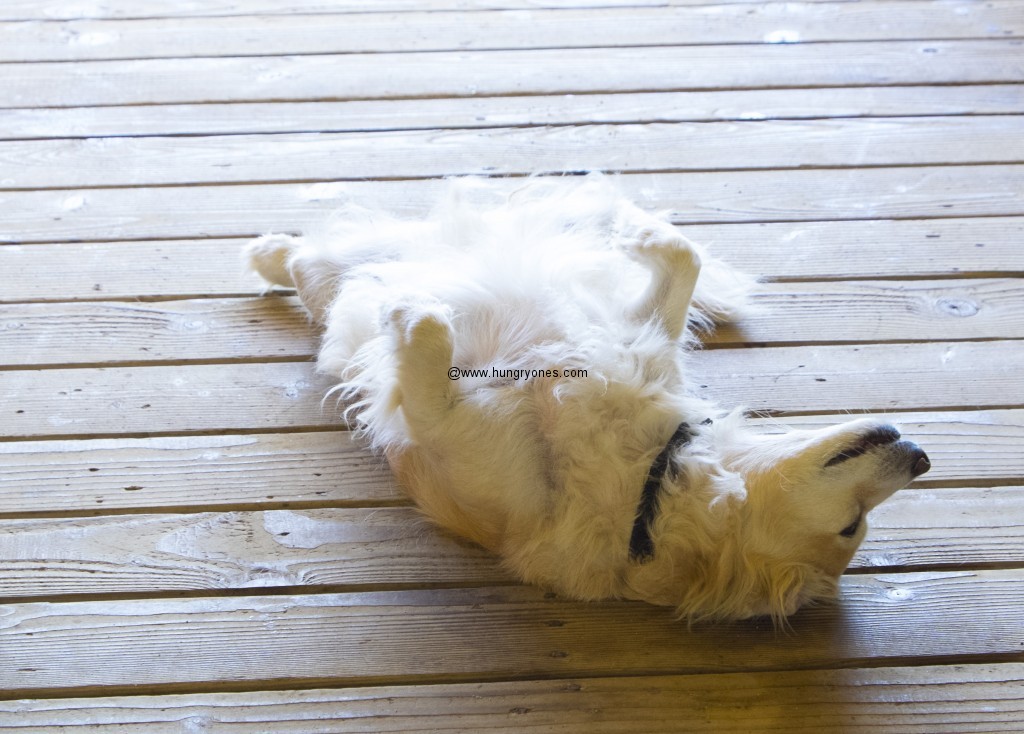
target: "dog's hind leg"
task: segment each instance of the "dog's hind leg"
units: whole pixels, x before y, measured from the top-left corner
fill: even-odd
[[[394,335],[397,366],[397,402],[401,407],[413,438],[422,439],[440,424],[454,405],[456,383],[448,376],[453,362],[453,333],[447,309],[438,304],[416,302],[397,306],[390,311],[389,319]]]
[[[244,248],[243,256],[249,268],[257,273],[265,280],[271,283],[288,287],[295,287],[294,281],[288,267],[288,262],[293,253],[303,244],[301,238],[280,234],[269,234],[250,241]]]
[[[327,309],[336,296],[340,278],[346,269],[345,265],[329,253],[321,251],[307,244],[303,238],[279,234],[272,234],[255,239],[246,246],[245,255],[251,268],[269,282],[296,288],[300,299],[315,321],[324,325]]]
[[[638,232],[635,240],[625,245],[627,252],[651,270],[651,279],[646,289],[632,308],[631,317],[642,323],[653,321],[658,322],[672,340],[680,338],[686,326],[690,304],[701,268],[701,260],[694,246],[668,223],[651,217],[656,226]]]

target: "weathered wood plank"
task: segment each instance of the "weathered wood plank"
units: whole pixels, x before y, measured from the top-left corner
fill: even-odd
[[[9,437],[84,436],[95,434],[294,429],[339,425],[341,409],[330,400],[320,404],[333,380],[316,374],[310,362],[272,363],[0,371],[0,415],[6,416],[2,434]],[[709,350],[692,355],[691,385],[698,394],[732,405],[773,412],[869,411],[1001,407],[1017,407],[1024,377],[1017,367],[1024,353],[1024,341],[995,341]]]
[[[1007,338],[1024,338],[1024,284],[1019,279],[981,280],[957,280],[939,281],[849,281],[818,283],[806,282],[780,284],[767,283],[759,285],[752,300],[761,311],[736,323],[721,326],[705,341],[714,345],[793,343],[865,342]]]
[[[1024,271],[1024,249],[1018,246],[1024,235],[1024,219],[995,217],[966,219],[839,221],[684,226],[681,230],[696,241],[706,244],[712,252],[745,271],[770,278],[789,280],[808,279],[896,277],[971,277],[1005,275],[1020,276]],[[927,177],[908,188],[921,192],[927,185]],[[957,208],[961,204],[949,201],[949,208]],[[745,184],[753,175],[744,173]],[[851,210],[859,207],[851,201]],[[938,203],[936,210],[947,207]],[[891,187],[900,192],[899,184]]]
[[[206,513],[195,515],[140,515],[79,519],[0,520],[0,597],[186,591],[293,586],[346,585],[385,587],[396,584],[504,583],[513,579],[501,570],[497,559],[483,550],[436,531],[413,508]]]
[[[75,518],[0,520],[0,598],[70,595],[192,591],[264,587],[333,585],[384,587],[396,584],[492,584],[512,581],[495,557],[471,544],[458,541],[428,525],[413,508],[277,510],[162,515],[156,514]],[[1024,516],[1024,487],[903,490],[871,513],[869,534],[850,566],[855,569],[912,569],[916,566],[946,566],[1018,562],[1024,552],[1024,529],[1017,519]]]
[[[558,48],[850,41],[995,38],[1018,37],[1024,30],[1024,17],[1016,0],[988,0],[985,4],[928,0],[892,0],[882,3],[847,3],[797,2],[700,6],[561,9],[535,12],[499,11],[436,11],[396,14],[383,12],[352,14],[342,19],[319,15],[251,15],[221,18],[215,23],[206,18],[134,20],[84,20],[41,24],[9,23],[0,24],[0,61],[33,62],[184,57],[265,56],[295,53],[310,54]]]
[[[215,431],[247,429],[270,430],[284,426],[299,427],[341,425],[340,409],[332,399],[321,406],[321,400],[333,382],[314,373],[313,365],[307,362],[116,368],[35,371],[31,370],[0,372],[0,415],[6,416],[2,434],[10,437],[38,435],[62,436],[134,432],[159,433],[171,431]]]
[[[0,271],[8,278],[0,295],[0,302],[91,300],[112,298],[254,295],[263,288],[255,277],[243,271],[241,256],[244,239],[204,239],[197,240],[51,244],[26,247],[15,245],[0,246]],[[1024,218],[1014,221],[1024,228]]]
[[[851,666],[868,659],[880,664],[961,656],[1018,656],[1022,624],[1018,611],[1024,603],[1024,571],[963,571],[959,572],[845,576],[842,601],[833,606],[805,610],[792,619],[793,635],[780,635],[763,623],[724,625],[688,632],[669,610],[636,603],[567,603],[531,588],[505,587],[486,589],[201,599],[9,604],[0,633],[6,664],[0,670],[0,684],[9,697],[27,698],[35,691],[77,690],[148,693],[180,691],[187,684],[209,686],[270,681],[280,688],[292,681],[339,686],[354,682],[451,682],[509,677],[685,673]],[[971,614],[963,614],[964,599],[970,599]]]
[[[52,514],[92,514],[167,509],[260,509],[405,503],[401,494],[383,465],[346,432],[327,431],[301,434],[272,434],[0,442],[0,513],[6,516]],[[926,448],[934,467],[914,485],[928,488],[1010,484],[1024,474],[1024,410],[990,410],[986,411],[899,414],[891,416],[906,436]],[[831,415],[753,421],[770,431],[782,425],[811,427],[834,423],[844,418]]]
[[[16,304],[5,306],[0,322],[3,332],[0,366],[95,365],[214,359],[307,358],[316,353],[318,335],[296,297],[184,300],[153,303],[119,302]],[[703,341],[715,346],[819,343],[1024,338],[1024,283],[1017,279],[983,280],[764,283],[758,286],[752,301],[760,310],[736,324],[723,325]]]
[[[1019,563],[1024,554],[1024,526],[1019,520],[1024,517],[1024,488],[1018,487],[961,489],[908,489],[900,491],[870,513],[868,535],[853,561],[854,568],[940,564]]]
[[[111,436],[129,432],[316,429],[316,432],[123,440],[0,441],[0,524],[21,529],[14,537],[11,594],[194,592],[244,586],[504,583],[482,557],[468,570],[470,552],[431,534],[417,536],[386,472],[344,432],[321,429],[338,423],[332,406],[318,407],[323,385],[308,384],[309,364],[15,371],[3,375],[0,404],[26,395],[44,411],[41,430],[14,437],[88,435],[81,427],[97,419]],[[756,625],[687,634],[666,613],[634,605],[565,605],[529,589],[6,606],[0,636],[2,697],[1020,659],[1021,625],[1017,611],[1024,596],[1021,570],[905,575],[852,574],[841,606],[798,616],[793,637],[777,636]],[[374,69],[369,56],[10,65],[0,70],[0,96],[6,105],[331,99],[706,88],[889,84],[897,92],[908,80],[940,85],[1024,79],[1019,45],[1002,40],[751,46],[751,61],[731,48],[386,54]],[[988,231],[963,218],[1022,215],[1022,177],[1012,165],[700,176],[666,190],[664,179],[630,179],[651,206],[667,205],[693,232],[705,231],[741,252],[736,261],[760,262],[750,243],[773,233],[779,260],[766,266],[790,280],[817,268],[828,277],[849,278],[854,269],[1019,276],[1019,219],[993,223]],[[856,562],[862,568],[961,563],[1019,565],[1022,410],[900,415],[937,465],[908,493],[902,493],[875,519],[878,545],[865,544]],[[697,365],[720,373],[729,400],[753,393],[771,404],[785,392],[797,411],[882,407],[895,394],[899,409],[942,405],[1010,405],[1021,389],[1011,367],[1020,361],[1018,342],[952,343],[947,339],[980,338],[965,327],[989,324],[997,338],[1016,325],[985,304],[975,317],[955,320],[940,344],[777,350],[793,360],[756,363],[758,350],[745,350],[723,370],[700,355]],[[5,242],[259,234],[263,229],[296,229],[320,216],[349,184],[0,193]],[[949,698],[966,691],[936,673],[948,686],[891,706],[899,675],[877,681],[868,707],[857,722],[922,728],[1015,726],[1021,713],[1020,695],[983,677],[983,690],[972,689],[980,711]],[[246,352],[243,312],[189,312],[172,304],[154,317],[164,326],[150,346],[172,362],[189,349],[188,330],[225,318],[224,331],[243,338],[226,348]],[[194,297],[250,293],[253,286],[232,273],[221,285],[211,280],[230,260],[175,272],[174,282],[156,286]],[[468,699],[471,718],[461,720],[467,731],[527,722],[530,705],[506,689],[502,698]],[[809,702],[806,687],[787,700],[808,716],[806,727],[850,724],[851,697],[868,696],[869,685],[826,691],[831,706]],[[67,13],[243,14],[265,0],[204,5],[105,2],[103,9],[66,9]],[[887,310],[923,303],[933,307],[952,284],[919,283],[892,301],[892,284],[872,284],[871,297]],[[120,304],[53,313],[127,340]],[[129,144],[112,170],[132,172],[74,179],[98,187],[147,180],[146,160]],[[376,199],[385,188],[404,211],[417,211],[431,187],[358,185],[355,195]],[[845,275],[833,263],[792,263],[811,251],[797,245],[839,235],[820,253],[856,253]],[[792,724],[773,717],[785,708],[750,707],[725,693],[722,707],[747,712],[743,729]],[[130,297],[141,287],[114,273],[68,287],[85,298],[118,298],[102,291],[83,291],[110,283]],[[278,348],[292,336],[296,313],[277,308],[260,332]],[[655,709],[622,719],[640,694],[623,689],[614,714],[590,719],[635,724],[666,713]],[[870,332],[871,311],[846,333],[882,340],[885,330],[914,328],[915,314]],[[359,704],[355,727],[380,728],[383,703]],[[202,248],[237,248],[237,242],[188,240],[164,267]],[[423,710],[392,708],[394,728],[424,727]],[[541,728],[578,722],[582,707],[528,722]],[[55,275],[28,274],[44,297],[61,299]],[[747,699],[764,701],[765,685],[779,687],[778,678],[750,677]],[[48,339],[66,340],[65,354],[79,360],[85,352],[52,321]],[[843,295],[827,308],[849,309],[851,296],[865,293],[841,284]],[[882,166],[919,152],[912,144],[888,152]],[[357,170],[330,139],[320,152],[336,156],[346,170]],[[95,268],[119,269],[108,251],[119,246],[103,242],[108,250]],[[0,405],[0,415],[17,423],[21,405]],[[802,674],[810,686],[851,679]],[[152,250],[154,243],[126,243],[122,255]],[[945,241],[934,257],[910,244]],[[812,284],[774,287],[801,298]],[[241,359],[303,356],[267,350]],[[836,420],[822,415],[790,420],[794,425]],[[105,518],[54,518],[103,510]],[[21,157],[11,185],[19,185],[26,167]],[[974,141],[947,145],[967,156]],[[282,305],[281,300],[250,301],[245,307]],[[243,368],[245,379],[222,379],[232,369]],[[868,221],[932,216],[933,221]],[[270,156],[258,174],[280,167]],[[917,338],[936,338],[923,323]],[[972,484],[995,487],[989,492],[965,489]],[[700,721],[713,720],[701,700]]]
[[[788,347],[714,350],[694,355],[691,385],[700,392],[726,405],[744,405],[753,410],[792,412],[813,412],[837,410],[881,411],[890,410],[1014,407],[1014,396],[1021,394],[1014,382],[1024,342],[994,341],[850,346],[846,347]]]
[[[665,91],[764,87],[867,86],[950,83],[1018,83],[1024,76],[1024,57],[1015,38],[962,41],[904,41],[821,44],[771,44],[746,47],[740,55],[732,45],[713,46],[325,55],[248,58],[199,58],[66,63],[52,62],[0,66],[0,97],[5,107],[183,103],[194,102],[325,100],[590,92]]]
[[[138,137],[0,142],[0,180],[4,189],[59,188],[191,184],[381,178],[429,178],[450,175],[509,175],[561,170],[650,171],[732,170],[991,163],[1024,162],[1024,116],[993,116],[694,123],[665,123],[407,132],[281,134],[272,136]],[[129,159],[131,166],[117,165]]]
[[[1024,275],[1024,218],[994,217],[969,219],[891,220],[706,225],[684,226],[681,230],[694,240],[709,244],[712,252],[745,271],[767,278],[793,280],[1007,276]],[[255,295],[262,287],[257,279],[243,273],[238,260],[245,239],[196,240],[46,244],[0,246],[0,272],[7,274],[0,302],[55,301]],[[863,324],[849,323],[848,328],[859,328]],[[956,288],[953,283],[937,286]]]
[[[426,718],[431,729],[459,734],[515,730],[576,730],[585,721],[586,731],[598,734],[655,734],[790,731],[840,731],[852,725],[887,734],[924,730],[954,734],[969,732],[1016,732],[1024,712],[1024,664],[995,664],[749,673],[402,686],[259,692],[12,701],[0,703],[0,731],[13,727],[20,732],[73,732],[98,726],[116,726],[119,732],[178,733],[184,722],[202,722],[204,726],[292,734],[328,727],[333,732],[423,732]]]
[[[616,178],[625,193],[646,208],[668,211],[674,221],[681,224],[926,218],[941,217],[1015,216],[1024,213],[1024,165],[989,165],[973,166],[770,171],[669,173],[620,175]],[[437,180],[326,182],[310,184],[270,184],[0,192],[0,243],[250,236],[273,232],[295,232],[319,221],[346,199],[391,210],[402,216],[421,216],[436,200],[443,183]],[[788,225],[784,230],[794,238],[815,234],[821,225]],[[841,241],[863,242],[863,229],[839,236]],[[804,257],[794,244],[787,259]],[[520,186],[522,179],[511,179],[501,185]],[[757,259],[747,241],[748,258]]]
[[[154,303],[109,302],[66,304],[27,304],[6,306],[0,318],[3,352],[0,356],[0,366],[69,363],[112,364],[125,361],[136,362],[239,358],[278,358],[302,359],[312,356],[315,350],[315,335],[304,310],[296,298],[250,298],[189,300]]]
[[[708,5],[708,0],[221,0],[215,2],[183,3],[178,0],[105,0],[101,3],[69,3],[64,0],[5,0],[0,12],[0,20],[146,19],[157,18],[222,17],[271,14],[280,15],[379,12],[404,12],[428,9],[435,11],[534,10],[574,7],[626,7]],[[715,0],[715,5],[750,0]],[[834,0],[819,0],[826,3]]]
[[[505,126],[787,119],[959,115],[1016,114],[1024,110],[1024,84],[933,87],[929,86],[677,92],[354,101],[180,105],[0,109],[0,139],[107,137],[129,135],[209,135],[247,133],[330,132],[501,127]]]
[[[194,508],[299,507],[313,505],[406,504],[384,464],[344,430],[300,434],[223,435],[119,439],[19,442],[0,442],[0,514],[49,513],[101,513],[113,511],[170,508]]]

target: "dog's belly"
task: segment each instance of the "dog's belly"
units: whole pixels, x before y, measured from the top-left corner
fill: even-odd
[[[460,502],[465,492],[454,493],[451,478],[437,468],[438,463],[419,446],[410,446],[403,449],[392,449],[387,452],[388,462],[398,482],[421,511],[436,524],[496,553],[500,552],[505,519],[503,514],[498,507],[483,507],[479,501],[476,507],[465,507]]]
[[[475,393],[471,410],[455,410],[436,430],[387,453],[393,472],[409,496],[433,522],[496,553],[520,577],[578,598],[605,598],[620,595],[628,558],[628,546],[640,489],[665,427],[674,420],[665,407],[599,381],[589,388],[577,379],[560,399],[554,396],[560,380],[536,380],[517,386],[486,386]]]

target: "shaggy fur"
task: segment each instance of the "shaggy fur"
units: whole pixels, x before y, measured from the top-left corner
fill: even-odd
[[[623,198],[606,178],[594,176],[579,179],[533,179],[507,197],[476,179],[452,182],[446,199],[423,221],[405,221],[350,205],[306,238],[268,234],[247,246],[249,264],[269,282],[295,287],[314,320],[325,328],[318,368],[340,380],[337,390],[349,401],[348,414],[375,449],[383,452],[405,490],[431,520],[496,552],[518,577],[579,599],[631,598],[674,607],[689,620],[773,616],[778,622],[806,603],[836,596],[837,581],[866,532],[865,513],[929,466],[924,453],[889,426],[864,418],[826,429],[762,435],[748,427],[739,411],[728,413],[687,394],[685,358],[697,328],[740,315],[751,280],[705,254],[662,218],[646,213]],[[661,484],[650,532],[654,550],[651,558],[630,557],[629,544],[643,485],[653,461],[682,421],[689,424],[693,439],[676,449]],[[451,368],[485,371],[485,375],[451,379]]]

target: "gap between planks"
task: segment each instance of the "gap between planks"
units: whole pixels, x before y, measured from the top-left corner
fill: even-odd
[[[393,13],[367,13],[346,18],[342,25],[330,16],[294,15],[227,17],[215,22],[205,18],[182,18],[174,21],[120,20],[75,21],[64,23],[0,23],[0,34],[6,40],[0,52],[1,62],[28,63],[57,61],[120,60],[195,57],[252,57],[287,55],[461,51],[763,44],[793,42],[806,43],[865,41],[1015,38],[1024,30],[1024,19],[1015,0],[989,0],[985,4],[936,2],[923,0],[890,0],[886,2],[836,3],[771,3],[718,5],[712,13],[704,6],[545,9],[526,13],[483,11],[468,15],[462,11],[407,13],[397,22]],[[784,30],[765,33],[770,27]]]
[[[150,366],[121,368],[22,370],[0,371],[0,410],[5,417],[5,438],[17,440],[72,435],[100,435],[320,427],[340,423],[341,409],[332,409],[322,401],[335,380],[315,373],[310,362],[243,363],[224,365],[191,365],[187,368]],[[719,349],[692,353],[688,375],[694,394],[728,405],[743,405],[752,411],[769,415],[800,415],[845,411],[902,412],[926,409],[937,411],[976,408],[1019,407],[1011,398],[1018,394],[1022,377],[1015,367],[1024,351],[1024,339],[981,342],[939,342],[875,345]],[[473,388],[473,379],[460,380],[461,389]],[[456,365],[465,369],[489,365]]]
[[[384,462],[341,427],[327,427],[317,432],[188,435],[141,438],[122,437],[105,439],[82,437],[64,440],[28,440],[0,443],[0,504],[6,517],[44,517],[49,513],[80,516],[158,511],[166,513],[274,509],[348,508],[402,505],[404,500]],[[932,459],[933,469],[914,483],[916,489],[937,490],[962,487],[986,488],[1017,484],[1024,475],[1024,458],[1018,448],[1024,435],[1024,411],[1017,409],[933,413],[921,412],[875,416],[897,422],[903,434],[926,449]],[[751,419],[752,427],[768,433],[791,428],[820,428],[854,416],[827,414],[795,418]]]
[[[815,90],[789,89],[633,94],[611,94],[423,99],[402,101],[336,102],[301,101],[290,104],[244,103],[34,109],[0,109],[0,139],[39,139],[301,133],[306,132],[378,132],[426,129],[464,129],[621,123],[688,122],[953,116],[1020,114],[1024,109],[1024,84],[975,86],[826,88]]]
[[[19,732],[72,732],[84,727],[117,726],[119,731],[177,734],[183,722],[201,722],[208,726],[263,726],[279,734],[294,734],[329,725],[335,732],[423,732],[423,716],[427,715],[432,729],[456,732],[506,731],[512,726],[522,729],[561,727],[571,731],[585,718],[587,731],[596,734],[631,734],[639,729],[647,734],[750,732],[783,729],[789,731],[840,731],[854,723],[882,734],[909,731],[925,720],[932,731],[964,732],[984,725],[986,731],[1014,732],[1024,713],[1024,664],[1007,663],[939,666],[857,668],[817,671],[779,671],[769,677],[758,673],[728,673],[658,677],[648,676],[481,683],[267,691],[71,699],[30,699],[0,704],[0,731],[14,726]]]
[[[365,133],[330,133],[193,137],[127,137],[79,140],[0,141],[2,190],[20,190],[271,183],[374,180],[403,181],[453,176],[519,177],[563,170],[642,174],[667,174],[732,171],[828,170],[941,166],[1010,165],[1024,161],[1024,115],[897,118],[633,124]],[[134,165],[118,168],[112,162],[130,159]]]
[[[514,582],[494,555],[431,526],[417,510],[404,506],[392,507],[245,510],[163,513],[152,510],[131,516],[62,517],[7,519],[0,522],[0,604],[21,601],[101,600],[130,595],[134,598],[237,595],[258,593],[303,593],[379,591],[419,588],[452,588]],[[1014,569],[1023,566],[1024,527],[1013,519],[1024,516],[1024,487],[1009,487],[929,490],[903,489],[870,513],[870,532],[845,573],[879,573]],[[46,559],[39,559],[37,548],[47,548]],[[112,545],[109,538],[124,539]]]
[[[282,683],[332,680],[334,684],[396,682],[481,681],[519,677],[791,670],[893,665],[928,662],[1021,661],[1019,607],[1024,601],[1024,576],[1020,570],[968,571],[844,576],[840,604],[805,609],[789,619],[791,632],[781,635],[762,620],[700,628],[688,633],[670,610],[632,602],[570,603],[542,590],[518,586],[319,595],[9,604],[0,637],[8,664],[0,671],[4,698],[27,698],[37,691],[64,689],[70,697],[80,690],[149,693],[179,686]],[[961,613],[964,600],[972,601],[970,615]],[[143,635],[146,646],[132,642]]]
[[[745,173],[621,174],[614,179],[624,194],[644,208],[663,210],[673,222],[688,225],[741,224],[795,224],[799,222],[853,222],[952,219],[1017,216],[1024,212],[1024,165],[967,165],[823,170],[751,171]],[[426,178],[414,181],[322,182],[306,185],[256,184],[9,192],[0,197],[0,218],[7,226],[0,239],[10,243],[189,237],[255,236],[269,232],[296,232],[321,219],[345,201],[386,210],[400,217],[420,217],[434,205],[446,183]],[[498,189],[522,185],[523,178],[494,179]],[[799,224],[792,240],[814,232],[814,225]]]
[[[297,361],[314,358],[320,335],[296,297],[222,298],[165,301],[155,305],[135,302],[8,303],[0,324],[5,330],[5,356],[0,356],[1,369],[53,369]],[[1024,282],[1005,278],[994,280],[841,281],[758,284],[751,296],[752,313],[738,322],[719,326],[711,334],[700,334],[702,349],[812,345],[896,344],[930,341],[987,341],[1024,338]]]
[[[710,253],[742,271],[754,274],[770,283],[801,285],[812,282],[941,280],[941,288],[956,287],[950,280],[986,277],[1013,278],[1024,276],[1024,250],[1018,243],[1024,236],[1024,217],[985,217],[973,218],[843,221],[808,221],[796,223],[746,223],[679,226],[681,233],[708,247]],[[263,291],[259,279],[242,271],[239,261],[246,238],[191,238],[176,240],[125,240],[109,242],[0,244],[0,271],[9,274],[0,302],[49,303],[84,301],[152,301],[210,298],[251,297]],[[261,303],[271,309],[271,299],[291,295],[293,291],[274,288]],[[806,257],[804,248],[813,248],[814,257]]]
[[[558,51],[433,52],[262,57],[256,70],[249,58],[202,58],[123,61],[51,62],[0,65],[16,67],[18,72],[0,73],[0,96],[9,108],[211,102],[285,102],[311,98],[326,101],[551,94],[680,91],[775,88],[868,87],[934,84],[946,85],[1019,83],[1023,74],[1019,39],[989,39],[980,41],[866,42],[745,46],[740,56],[732,46],[574,49]]]

